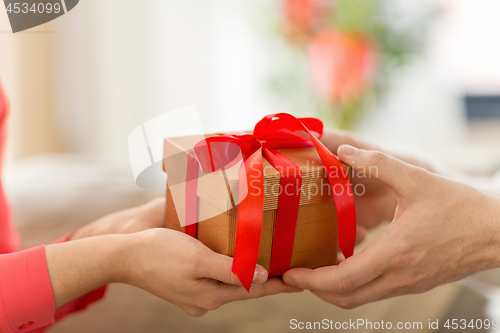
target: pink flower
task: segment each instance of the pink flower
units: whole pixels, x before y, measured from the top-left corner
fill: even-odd
[[[332,6],[328,0],[284,0],[285,28],[286,34],[292,39],[304,40],[308,36],[323,22],[329,18],[332,11]]]
[[[370,83],[371,83],[376,64],[375,65],[376,52],[374,46],[368,38],[362,35],[356,34],[349,34],[334,30],[327,30],[313,37],[308,48],[308,56],[312,82],[315,89],[319,95],[327,101],[341,104],[360,96]]]

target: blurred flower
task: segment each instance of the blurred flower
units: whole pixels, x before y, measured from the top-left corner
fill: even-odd
[[[312,38],[308,47],[308,59],[313,87],[320,96],[327,101],[337,104],[343,104],[351,100],[359,97],[370,85],[376,69],[376,51],[373,43],[366,36],[358,34],[350,34],[331,29],[323,32]]]
[[[294,41],[304,41],[315,30],[331,16],[332,6],[332,0],[285,0],[284,3],[285,27],[285,32],[290,39]]]
[[[358,122],[386,93],[393,74],[423,50],[427,35],[426,30],[436,13],[437,5],[429,3],[421,6],[422,10],[415,11],[413,3],[403,0],[280,0],[281,4],[280,11],[272,16],[279,29],[274,29],[286,47],[284,57],[276,56],[276,67],[269,81],[269,87],[281,103],[283,108],[300,115],[314,113],[329,126],[352,130]]]

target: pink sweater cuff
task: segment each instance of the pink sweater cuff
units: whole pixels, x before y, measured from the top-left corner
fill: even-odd
[[[0,275],[0,323],[7,326],[0,327],[0,332],[6,333],[13,332],[23,332],[54,323],[55,303],[52,288],[46,263],[45,250],[45,246],[44,245],[11,254],[2,254],[0,262],[1,271],[8,273]]]

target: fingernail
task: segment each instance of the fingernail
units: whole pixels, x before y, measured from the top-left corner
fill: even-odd
[[[359,149],[356,148],[350,145],[342,145],[342,152],[347,156],[353,156],[358,153]]]
[[[295,286],[295,284],[293,280],[291,278],[287,277],[284,277],[282,278],[284,283],[291,286]]]
[[[268,275],[267,271],[263,268],[261,267],[257,267],[254,272],[252,283],[264,283],[267,279],[267,275]]]

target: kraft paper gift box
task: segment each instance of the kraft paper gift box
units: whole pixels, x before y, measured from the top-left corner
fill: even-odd
[[[299,267],[314,268],[336,264],[338,249],[338,231],[336,209],[329,182],[316,148],[297,148],[277,149],[302,169],[302,186],[290,268]],[[197,195],[198,197],[197,238],[213,251],[230,256],[234,255],[238,210],[238,171],[242,161],[227,169],[209,174],[198,173]],[[171,190],[171,186],[184,186],[183,182],[186,178],[187,153],[201,137],[184,137],[164,138],[164,169],[167,173],[166,214],[165,227],[183,232],[185,228],[181,227],[177,210],[182,210],[185,204],[183,195],[177,195]],[[277,214],[280,173],[263,158],[264,180],[264,208],[261,238],[257,263],[269,270],[275,223]],[[342,164],[350,179],[352,170],[350,166]]]

